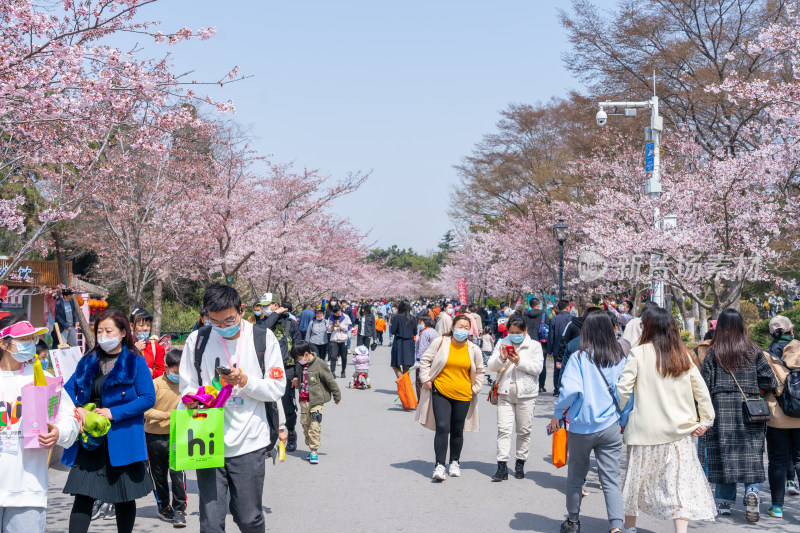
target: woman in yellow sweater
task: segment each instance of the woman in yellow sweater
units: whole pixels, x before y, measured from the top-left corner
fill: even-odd
[[[632,393],[634,405],[622,439],[628,445],[629,457],[623,492],[623,504],[625,516],[625,533],[635,533],[636,518],[640,511],[659,518],[672,521],[675,533],[687,532],[689,520],[713,520],[716,515],[714,499],[698,459],[692,437],[702,436],[713,424],[715,415],[708,389],[699,371],[692,361],[680,338],[676,322],[669,312],[661,308],[650,308],[642,318],[643,331],[639,346],[632,349],[617,385],[619,404],[625,407]]]
[[[459,315],[453,321],[452,330],[438,342],[434,341],[422,356],[420,362],[420,378],[423,384],[423,389],[415,418],[424,426],[435,431],[434,445],[436,463],[433,475],[434,480],[441,481],[445,479],[445,462],[449,439],[450,451],[450,461],[449,476],[460,477],[459,463],[464,431],[479,431],[476,397],[482,386],[485,371],[481,349],[468,340],[471,323],[467,315]]]

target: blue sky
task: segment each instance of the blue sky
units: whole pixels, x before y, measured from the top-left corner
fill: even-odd
[[[337,1],[167,0],[141,10],[140,18],[164,21],[163,31],[214,25],[218,34],[210,40],[185,43],[172,47],[145,45],[148,55],[171,51],[177,71],[195,70],[194,79],[215,80],[238,64],[241,73],[254,77],[221,89],[208,89],[213,98],[232,99],[238,109],[234,118],[251,132],[256,148],[276,161],[294,161],[298,167],[317,168],[335,178],[351,170],[374,170],[371,179],[356,192],[336,202],[335,209],[362,230],[370,230],[370,240],[381,246],[413,247],[418,253],[432,250],[451,224],[447,216],[449,192],[458,179],[454,167],[494,125],[508,103],[545,101],[578,86],[562,66],[561,55],[569,47],[556,16],[556,7],[567,7],[567,0],[419,1],[390,2],[385,0]],[[609,6],[613,0],[603,0],[596,3]]]

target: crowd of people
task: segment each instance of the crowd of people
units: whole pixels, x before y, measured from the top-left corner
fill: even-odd
[[[771,501],[767,511],[771,517],[782,518],[785,493],[800,494],[795,480],[800,476],[800,342],[794,339],[794,326],[786,316],[776,315],[768,325],[773,341],[765,351],[750,339],[743,317],[736,309],[724,309],[694,354],[681,341],[676,321],[669,312],[648,301],[636,318],[632,302],[607,299],[578,315],[570,301],[559,301],[549,317],[537,298],[530,299],[528,309],[477,309],[464,305],[457,314],[452,303],[430,304],[418,311],[417,387],[422,390],[416,416],[419,423],[434,431],[434,481],[461,476],[459,463],[465,431],[478,431],[477,394],[488,371],[496,376],[490,396],[497,407],[497,470],[491,480],[508,480],[511,427],[516,429],[516,459],[513,472],[516,478],[524,477],[536,396],[546,391],[544,359],[553,357],[553,413],[549,431],[568,427],[567,518],[561,526],[562,533],[580,532],[580,508],[592,451],[604,494],[611,533],[635,533],[639,513],[671,521],[676,532],[686,531],[690,520],[712,520],[718,516],[730,516],[739,484],[744,486],[742,501],[746,521],[757,522],[761,516],[760,484],[765,481],[764,456],[766,450]],[[627,447],[627,469],[619,471],[623,442]]]
[[[186,526],[187,501],[185,472],[170,468],[170,422],[176,409],[202,408],[195,394],[205,387],[226,387],[230,392],[224,411],[224,466],[196,470],[201,532],[221,532],[229,513],[242,532],[265,532],[262,504],[266,457],[297,450],[298,411],[309,464],[319,464],[324,404],[340,402],[349,358],[354,366],[350,387],[369,388],[370,354],[387,340],[392,352],[389,363],[399,379],[414,369],[417,395],[416,421],[434,432],[432,480],[440,482],[459,475],[465,432],[480,431],[477,401],[486,381],[492,386],[488,397],[497,410],[495,482],[525,477],[536,398],[546,391],[546,358],[553,357],[554,404],[549,430],[569,429],[564,532],[579,532],[581,504],[592,451],[605,497],[610,533],[634,533],[640,512],[673,522],[675,532],[686,531],[690,520],[708,520],[731,514],[740,484],[746,521],[758,522],[761,511],[760,484],[768,479],[771,498],[768,515],[781,518],[786,494],[800,494],[794,479],[800,475],[800,346],[789,318],[777,314],[768,325],[773,341],[766,351],[750,340],[742,314],[731,308],[720,313],[710,337],[693,351],[686,349],[670,312],[647,302],[635,318],[633,303],[608,299],[579,313],[565,300],[548,309],[532,297],[524,309],[479,307],[450,301],[351,302],[334,298],[295,312],[292,304],[266,293],[248,309],[234,288],[214,283],[205,289],[201,317],[182,349],[166,350],[151,334],[153,316],[140,306],[129,315],[110,308],[99,312],[93,323],[96,346],[86,353],[61,391],[58,416],[38,437],[39,448],[22,445],[20,389],[33,382],[36,357],[45,330],[13,315],[0,320],[0,379],[3,407],[0,428],[0,465],[6,475],[0,483],[0,529],[5,533],[46,530],[48,450],[57,444],[65,449],[62,462],[71,468],[63,492],[74,497],[68,528],[71,533],[87,532],[94,518],[116,519],[118,531],[133,531],[138,500],[154,492],[160,518],[178,528]],[[619,470],[623,444],[627,446],[627,469]],[[510,464],[512,432],[516,433],[513,468]],[[62,306],[76,313],[66,293]],[[67,330],[76,318],[65,311]]]

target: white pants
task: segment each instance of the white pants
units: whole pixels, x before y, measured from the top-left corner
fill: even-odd
[[[0,529],[5,533],[45,533],[46,517],[46,508],[32,507],[0,507]]]
[[[509,462],[510,444],[512,428],[516,424],[516,458],[523,461],[527,459],[530,441],[532,421],[536,398],[518,399],[516,395],[516,383],[511,383],[509,389],[509,395],[499,395],[497,409],[498,428],[497,447],[497,462]]]

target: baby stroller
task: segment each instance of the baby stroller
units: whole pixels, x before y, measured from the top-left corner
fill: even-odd
[[[362,345],[355,348],[352,361],[355,366],[355,371],[353,375],[353,381],[349,388],[362,389],[372,388],[368,378],[369,364],[369,351],[367,347]]]

